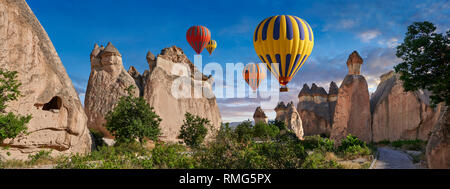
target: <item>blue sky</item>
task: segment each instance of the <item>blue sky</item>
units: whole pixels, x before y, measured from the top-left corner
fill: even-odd
[[[296,96],[304,83],[315,83],[328,89],[329,83],[333,80],[339,84],[347,73],[346,60],[351,51],[357,50],[365,60],[362,71],[369,83],[370,91],[374,92],[380,75],[392,69],[399,61],[395,56],[395,48],[403,39],[407,26],[416,21],[432,21],[438,28],[438,32],[444,32],[449,29],[450,1],[429,1],[425,0],[415,1],[408,0],[382,1],[369,0],[347,1],[307,1],[295,0],[277,1],[273,0],[247,1],[184,1],[98,0],[26,0],[48,33],[77,91],[83,101],[90,72],[89,55],[95,43],[106,45],[110,40],[122,53],[125,70],[133,64],[141,73],[148,67],[145,57],[147,50],[157,54],[164,48],[174,45],[181,47],[192,61],[194,52],[185,39],[186,31],[191,25],[203,25],[209,28],[213,37],[218,43],[218,47],[211,58],[204,50],[203,63],[216,62],[221,64],[243,62],[241,63],[259,62],[253,48],[252,37],[255,27],[266,17],[284,14],[295,15],[304,19],[311,25],[315,36],[315,45],[311,56],[290,84],[291,92],[282,94],[281,100],[297,102]],[[224,121],[240,121],[250,118],[259,103],[253,99],[218,99],[219,107]],[[273,118],[274,112],[266,109],[269,118]],[[249,106],[233,106],[244,102]]]

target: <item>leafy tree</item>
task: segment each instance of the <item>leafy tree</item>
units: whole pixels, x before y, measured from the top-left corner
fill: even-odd
[[[254,136],[263,139],[268,139],[273,138],[278,135],[280,131],[278,127],[276,125],[268,124],[267,124],[263,122],[258,122],[260,123],[256,123],[254,127]]]
[[[131,86],[127,89],[128,95],[121,97],[116,107],[106,115],[106,127],[108,131],[110,131],[115,138],[118,143],[128,143],[132,142],[137,138],[141,144],[145,138],[155,141],[157,140],[160,134],[160,130],[159,125],[162,119],[153,111],[153,107],[149,106],[142,97],[135,97],[131,96],[133,88],[135,87]]]
[[[246,142],[251,141],[254,135],[253,134],[254,131],[253,128],[251,121],[248,120],[241,123],[236,127],[235,132],[237,136],[237,140],[240,142]]]
[[[16,115],[10,112],[6,114],[7,102],[15,100],[21,95],[19,89],[18,89],[21,85],[17,79],[17,71],[6,71],[0,68],[0,145],[6,138],[14,138],[20,134],[25,132],[27,129],[26,124],[32,119],[31,115],[25,116]]]
[[[179,139],[183,139],[186,145],[195,148],[199,147],[203,142],[206,136],[208,131],[207,126],[210,128],[212,127],[209,120],[201,117],[195,116],[189,113],[185,113],[185,119],[180,131],[180,135],[178,137]]]
[[[284,121],[274,120],[273,121],[269,121],[269,125],[275,125],[280,131],[285,130],[287,129],[286,125]]]
[[[404,61],[396,66],[395,67],[395,72],[402,74],[400,78],[406,91],[412,91],[420,89],[426,89],[432,92],[431,99],[433,105],[443,102],[450,106],[450,68],[449,64],[450,54],[450,29],[444,34],[435,33],[436,28],[432,23],[424,21],[426,22],[416,22],[409,26],[403,43],[397,47],[397,51],[396,56],[402,59]]]

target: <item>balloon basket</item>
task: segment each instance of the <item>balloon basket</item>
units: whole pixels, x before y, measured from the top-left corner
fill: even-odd
[[[280,88],[280,92],[289,92],[289,88],[288,88],[285,86]]]

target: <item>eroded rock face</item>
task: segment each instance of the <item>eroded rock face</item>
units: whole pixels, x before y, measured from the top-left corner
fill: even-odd
[[[262,122],[266,124],[268,123],[268,118],[264,112],[261,107],[257,107],[253,116],[255,124],[261,122]]]
[[[439,118],[437,123],[433,129],[426,148],[426,156],[428,167],[434,169],[450,169],[450,113],[448,107],[443,107],[442,105],[441,109],[442,113]]]
[[[281,101],[275,109],[276,113],[276,120],[285,122],[286,125],[289,130],[295,133],[298,138],[302,140],[304,135],[301,116],[300,115],[297,111],[292,101],[287,106],[283,104],[285,103]]]
[[[378,142],[384,140],[394,141],[399,140],[413,140],[418,139],[426,141],[429,137],[431,130],[437,122],[440,114],[440,108],[431,108],[429,102],[429,92],[427,91],[420,90],[412,92],[405,92],[402,83],[399,79],[400,76],[392,71],[381,76],[381,82],[372,97],[371,102],[373,137],[373,142]]]
[[[372,142],[371,120],[369,96],[367,82],[363,75],[347,75],[342,83],[340,87],[335,110],[331,135],[331,139],[335,140],[339,144],[341,140],[349,134],[351,134],[366,142]]]
[[[65,155],[72,153],[78,153],[82,154],[90,151],[92,141],[86,125],[86,116],[77,94],[54,47],[47,34],[27,4],[24,0],[0,0],[0,68],[18,72],[18,80],[23,84],[19,89],[23,95],[16,101],[9,103],[6,111],[22,115],[32,115],[32,119],[27,126],[29,135],[21,135],[13,139],[6,139],[3,143],[11,147],[7,150],[0,148],[0,158],[11,159],[27,159],[28,155],[36,153],[42,150],[52,150],[52,156]],[[6,155],[8,151],[11,155]]]
[[[113,109],[121,97],[127,95],[126,89],[130,86],[134,86],[133,96],[139,96],[140,92],[140,88],[136,83],[135,79],[124,69],[122,62],[122,56],[116,48],[110,43],[104,48],[95,46],[91,54],[91,71],[86,92],[85,101],[85,110],[88,117],[88,127],[100,131],[108,138],[112,138],[112,136],[106,129],[104,125],[106,122],[105,117],[107,113]]]
[[[331,135],[331,139],[335,140],[337,145],[339,145],[341,140],[349,134],[351,134],[366,142],[372,142],[371,118],[368,86],[366,79],[361,75],[356,74],[354,68],[350,69],[350,66],[358,65],[362,65],[362,60],[356,52],[353,52],[350,56],[347,62],[350,72],[343,81],[338,91],[337,100],[334,115]]]
[[[303,126],[304,132],[306,136],[317,135],[330,135],[331,131],[332,123],[332,113],[334,113],[334,108],[336,103],[337,95],[337,86],[333,81],[330,85],[330,94],[327,93],[323,87],[319,87],[315,84],[312,85],[311,90],[307,84],[305,84],[299,94],[299,102],[297,106],[297,109],[302,119]]]
[[[155,109],[155,111],[162,119],[160,126],[162,134],[161,140],[169,142],[175,142],[180,140],[177,138],[180,129],[187,112],[210,120],[213,126],[212,131],[208,132],[207,138],[210,138],[212,133],[220,129],[221,118],[217,102],[212,90],[212,80],[200,73],[197,69],[189,60],[180,48],[173,46],[162,50],[160,55],[157,57],[153,67],[150,67],[150,72],[145,84],[143,95],[144,99]],[[192,71],[199,75],[193,77]]]

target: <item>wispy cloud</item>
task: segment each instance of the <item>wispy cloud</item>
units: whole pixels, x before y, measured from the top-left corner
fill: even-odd
[[[371,42],[372,39],[374,39],[380,35],[381,35],[381,32],[377,30],[366,30],[368,31],[364,31],[358,34],[357,37],[361,39],[361,41],[367,43]]]

